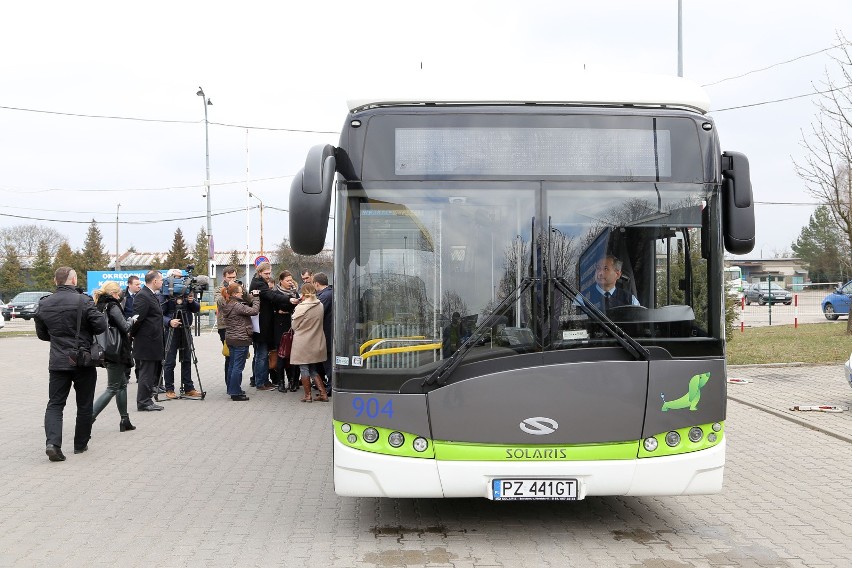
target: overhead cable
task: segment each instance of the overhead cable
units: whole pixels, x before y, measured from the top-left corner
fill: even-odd
[[[709,87],[728,81],[745,77],[752,74],[764,71],[802,59],[823,53],[841,47],[846,44],[841,44],[828,47],[818,51],[806,54],[784,61],[780,62],[761,68],[752,70],[738,75],[725,78],[709,83],[701,85],[703,87]]]

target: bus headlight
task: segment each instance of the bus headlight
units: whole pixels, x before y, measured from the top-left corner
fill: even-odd
[[[699,442],[703,437],[703,430],[699,427],[691,427],[688,433],[688,439],[694,443]]]
[[[715,443],[717,439],[717,435],[714,433],[709,433],[707,437],[708,442],[713,443]]]
[[[347,437],[347,441],[351,444],[355,444],[357,441],[357,436],[354,434],[349,434]]]
[[[424,452],[428,447],[428,442],[425,438],[417,437],[413,442],[414,449],[418,452]]]
[[[349,433],[351,430],[351,425],[347,423],[343,423],[341,427],[342,432],[347,433]]]
[[[667,445],[671,447],[675,447],[680,444],[681,438],[679,433],[675,431],[671,431],[666,434],[665,439]]]
[[[395,448],[399,448],[403,445],[405,440],[403,434],[395,431],[391,433],[388,437],[388,441],[391,446]]]
[[[368,443],[373,443],[377,441],[379,434],[377,430],[372,427],[367,427],[363,432],[362,436],[364,440]]]
[[[651,452],[655,451],[658,446],[658,441],[653,437],[649,437],[644,440],[644,447],[646,451]]]
[[[722,425],[721,424],[717,422],[712,425],[712,429],[714,432],[718,432],[721,431],[722,427]]]

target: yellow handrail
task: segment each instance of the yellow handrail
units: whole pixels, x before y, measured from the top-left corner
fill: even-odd
[[[368,341],[361,345],[359,351],[359,355],[363,355],[366,350],[371,346],[379,342],[386,340],[395,340],[418,339],[425,339],[425,336],[403,336],[405,337],[382,338],[373,339]]]
[[[379,355],[419,351],[433,350],[441,348],[442,344],[440,343],[431,343],[429,344],[424,344],[402,347],[379,349],[368,352],[362,355],[363,359]]]

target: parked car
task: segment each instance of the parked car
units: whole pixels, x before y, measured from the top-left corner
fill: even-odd
[[[829,294],[822,300],[821,305],[823,312],[827,320],[837,320],[840,315],[848,315],[850,308],[850,297],[852,297],[852,280],[835,289],[835,291]]]
[[[22,292],[16,295],[2,310],[3,321],[8,321],[13,318],[21,318],[27,320],[31,319],[34,315],[36,307],[40,299],[45,296],[50,294],[50,292],[42,291],[32,291],[30,292]]]
[[[745,295],[745,299],[747,306],[756,301],[760,305],[764,305],[768,303],[783,303],[787,305],[791,304],[793,299],[792,294],[777,284],[773,283],[771,285],[767,282],[759,282],[751,285],[748,289]]]

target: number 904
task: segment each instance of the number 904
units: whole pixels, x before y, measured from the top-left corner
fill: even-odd
[[[355,412],[355,417],[358,418],[365,414],[369,418],[376,418],[381,414],[385,415],[389,418],[393,418],[393,413],[392,400],[388,400],[383,406],[379,400],[373,397],[369,398],[355,397],[352,401],[352,405]]]

